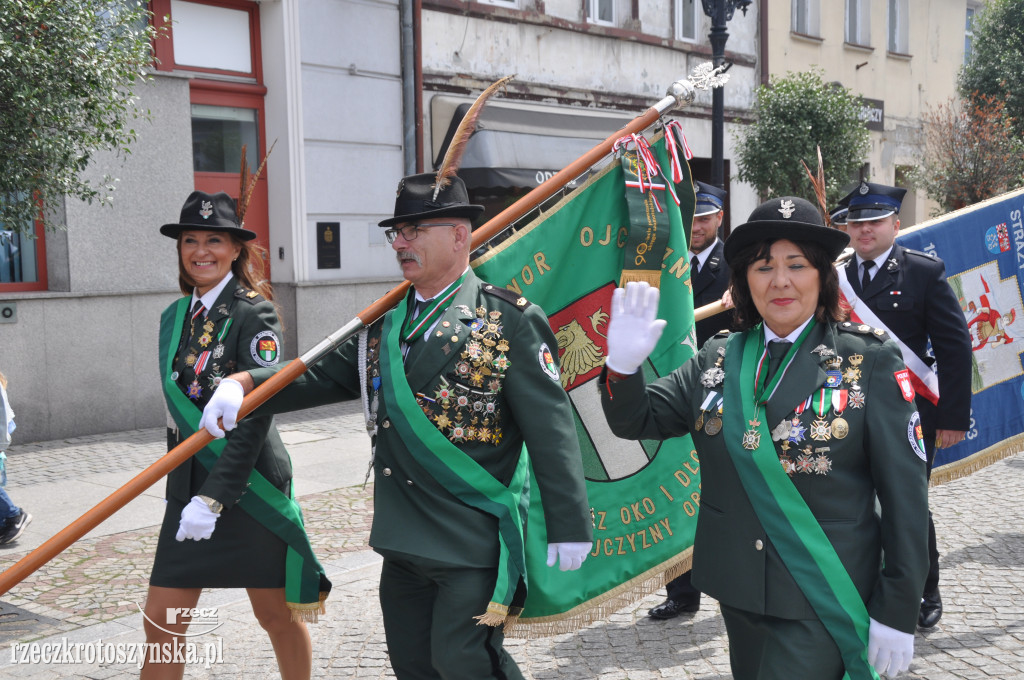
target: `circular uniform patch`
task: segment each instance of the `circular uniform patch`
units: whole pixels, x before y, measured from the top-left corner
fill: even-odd
[[[280,347],[278,338],[272,330],[264,330],[257,334],[253,339],[250,346],[251,357],[260,365],[266,367],[272,366],[277,364],[279,359],[279,351]]]
[[[549,348],[546,343],[542,343],[539,349],[538,359],[543,372],[555,381],[559,381],[560,379],[558,366]]]
[[[916,410],[908,422],[908,438],[915,453],[923,461],[927,460],[923,439],[923,433],[919,414]]]

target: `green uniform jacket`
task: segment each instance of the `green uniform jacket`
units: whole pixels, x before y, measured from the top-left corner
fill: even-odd
[[[826,382],[827,361],[841,358],[842,388],[852,400],[857,392],[864,398],[860,408],[851,400],[841,415],[849,423],[849,434],[843,438],[810,439],[811,423],[818,417],[810,407],[799,416],[799,426],[807,429],[798,443],[788,440],[774,442],[782,464],[787,459],[793,466],[790,477],[831,542],[875,620],[910,634],[915,630],[927,565],[927,489],[924,453],[918,442],[920,423],[911,395],[908,400],[894,375],[905,368],[896,345],[868,327],[846,323],[815,324],[767,406],[767,427],[773,431]],[[743,433],[724,431],[714,435],[695,429],[706,397],[712,389],[721,396],[724,381],[709,388],[701,382],[714,382],[709,373],[728,341],[725,333],[711,339],[699,354],[671,374],[645,386],[640,374],[610,385],[612,398],[602,382],[602,403],[613,433],[627,439],[663,439],[691,433],[700,463],[702,494],[694,547],[693,585],[723,603],[753,613],[789,619],[812,619],[817,617],[762,528],[726,449],[726,437],[741,438]],[[722,367],[727,373],[735,357],[725,356]],[[882,509],[881,519],[875,513],[876,493]],[[837,415],[831,408],[824,419],[831,422]]]
[[[220,379],[233,372],[258,368],[267,363],[276,364],[280,356],[280,324],[273,304],[254,292],[241,287],[233,276],[206,315],[206,321],[196,319],[194,336],[188,341],[189,319],[185,319],[183,344],[177,353],[173,369],[179,373],[177,382],[185,394],[193,380],[197,380],[202,393],[195,402],[200,410],[205,406]],[[167,479],[167,495],[187,504],[193,495],[205,495],[220,501],[226,510],[231,509],[245,492],[250,472],[255,469],[276,487],[285,489],[292,476],[291,460],[270,416],[244,419],[227,437],[227,444],[212,470],[208,472],[198,460],[190,458],[169,473]],[[211,353],[197,376],[193,366],[186,363],[189,356],[199,358],[206,350]],[[269,361],[260,351],[260,340],[273,344],[276,353]],[[212,324],[209,342],[203,346],[203,326],[206,322]],[[226,335],[218,342],[217,337],[230,318],[231,324]]]
[[[408,384],[438,429],[502,483],[509,483],[525,441],[545,506],[547,542],[586,542],[592,540],[592,523],[569,398],[559,382],[557,371],[546,367],[546,360],[557,355],[557,344],[543,311],[510,291],[483,283],[470,271],[456,297],[425,340],[414,341],[405,362]],[[438,483],[415,461],[391,424],[383,398],[377,398],[374,515],[369,545],[380,551],[410,554],[449,564],[476,567],[494,567],[498,554],[497,519],[463,503]],[[278,412],[360,397],[359,369],[366,370],[372,388],[382,323],[375,323],[369,330],[367,366],[360,367],[355,337],[343,345],[270,400],[263,408]],[[472,340],[473,325],[493,344],[493,359],[504,341],[509,366],[503,379],[486,376],[474,386],[474,376],[485,362],[465,355]],[[250,371],[257,385],[269,377],[273,369]],[[449,409],[442,408],[443,388],[451,391]],[[466,406],[457,406],[459,397],[466,397]]]

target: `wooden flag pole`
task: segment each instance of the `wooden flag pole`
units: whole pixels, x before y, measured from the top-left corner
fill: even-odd
[[[614,142],[622,136],[641,132],[657,121],[662,114],[676,107],[691,104],[696,95],[696,89],[719,86],[724,82],[708,64],[696,69],[689,79],[680,80],[671,85],[665,98],[562,170],[541,184],[473,232],[472,249],[479,248],[503,229],[535,208],[610,153]],[[73,522],[0,574],[0,595],[4,594],[112,515],[210,442],[212,438],[204,429],[192,435]],[[408,281],[403,281],[309,351],[291,362],[245,397],[239,412],[239,419],[252,412],[335,348],[380,317],[405,297],[409,285]]]

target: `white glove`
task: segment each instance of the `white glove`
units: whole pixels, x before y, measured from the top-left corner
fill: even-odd
[[[561,571],[570,571],[579,569],[593,547],[592,542],[562,542],[560,543],[548,543],[548,549],[547,566],[554,566],[557,560]]]
[[[235,428],[237,423],[237,415],[244,398],[244,388],[238,381],[227,378],[223,378],[204,409],[199,425],[200,429],[204,426],[212,437],[221,438],[225,436],[225,430],[229,431]],[[224,430],[219,427],[218,422],[219,418],[223,419]]]
[[[868,660],[879,675],[887,675],[892,679],[900,673],[908,670],[914,653],[914,635],[910,633],[905,633],[887,626],[873,619],[870,619],[869,631]]]
[[[178,530],[175,539],[180,542],[186,539],[199,540],[209,539],[212,535],[218,515],[211,510],[205,502],[195,495],[188,505],[183,508]]]
[[[612,297],[612,312],[607,334],[607,352],[606,365],[610,370],[626,375],[635,373],[657,344],[667,322],[656,318],[660,293],[658,289],[651,287],[645,282],[628,282],[625,289],[616,288]]]

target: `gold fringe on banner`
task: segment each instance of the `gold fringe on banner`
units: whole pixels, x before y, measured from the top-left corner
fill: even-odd
[[[660,287],[660,282],[662,273],[659,267],[657,271],[645,270],[623,270],[620,277],[619,287],[624,287],[628,282],[635,281],[640,281],[648,283],[651,286],[656,288]]]
[[[1007,439],[958,461],[933,469],[929,486],[935,486],[967,476],[1002,459],[1024,451],[1024,432]]]
[[[302,622],[311,623],[318,623],[319,616],[326,614],[325,603],[328,593],[321,592],[319,598],[319,602],[311,603],[296,603],[290,602],[286,603],[290,611],[290,620],[294,623]]]
[[[575,632],[597,621],[603,620],[612,614],[663,587],[670,581],[692,568],[692,548],[688,548],[671,559],[598,596],[564,613],[543,617],[533,617],[525,619],[509,617],[504,629],[506,635],[513,638],[532,639]]]

